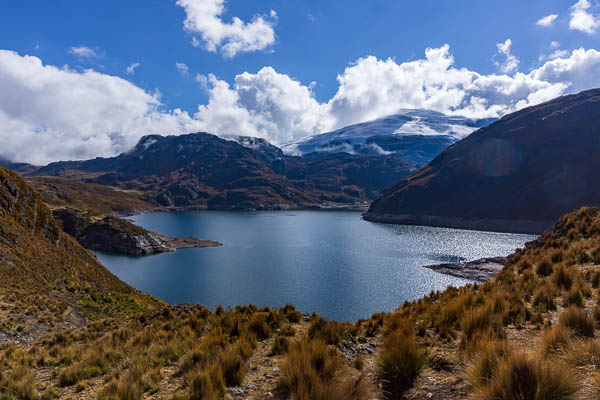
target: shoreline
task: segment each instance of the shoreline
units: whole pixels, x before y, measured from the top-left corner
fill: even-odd
[[[528,234],[539,235],[552,227],[553,222],[549,221],[519,220],[498,219],[486,218],[469,218],[453,217],[431,216],[417,216],[405,214],[384,214],[367,212],[362,214],[363,219],[370,222],[388,224],[425,226],[469,230],[503,233]]]
[[[199,206],[189,206],[173,207],[159,206],[143,209],[138,209],[127,211],[114,211],[107,215],[119,218],[124,218],[154,213],[165,212],[165,213],[174,212],[205,211],[221,211],[244,212],[271,211],[300,211],[304,210],[311,211],[347,211],[366,212],[370,206],[370,202],[369,204],[344,204],[340,205],[334,204],[315,204],[298,207],[263,209],[246,208],[248,209],[235,208],[225,209],[216,209]]]

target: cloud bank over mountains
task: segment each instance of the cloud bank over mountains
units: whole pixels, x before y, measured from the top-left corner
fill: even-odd
[[[6,94],[0,97],[0,155],[15,160],[41,164],[56,160],[89,158],[115,155],[132,147],[143,134],[179,134],[197,131],[205,131],[218,134],[237,134],[263,137],[278,145],[310,135],[393,114],[403,108],[426,109],[475,118],[495,117],[566,94],[598,86],[600,79],[600,52],[593,49],[578,49],[546,62],[527,73],[519,72],[484,75],[466,68],[457,68],[449,46],[445,46],[425,49],[425,58],[404,62],[367,56],[350,63],[337,78],[338,88],[334,96],[325,102],[319,102],[313,93],[314,83],[305,84],[270,67],[264,67],[255,73],[245,72],[236,76],[232,82],[223,81],[213,74],[201,77],[203,89],[207,91],[209,100],[192,113],[178,109],[168,110],[161,104],[160,93],[151,93],[122,78],[90,70],[81,71],[44,64],[40,58],[0,49],[0,92]],[[504,47],[510,55],[510,45]]]

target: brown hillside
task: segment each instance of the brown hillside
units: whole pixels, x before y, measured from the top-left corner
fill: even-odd
[[[385,191],[371,206],[365,218],[372,221],[443,226],[473,229],[541,233],[562,215],[585,205],[600,206],[600,158],[596,156],[600,151],[600,88],[560,98],[513,113],[490,125],[477,131],[444,151],[427,166],[402,180],[395,186]]]
[[[152,208],[153,205],[141,199],[141,194],[134,191],[125,191],[107,186],[56,177],[33,177],[26,180],[41,195],[45,203],[52,209],[59,208],[72,208],[84,211],[96,216],[109,214],[112,212],[125,212],[125,213]]]
[[[94,255],[80,246],[75,240],[60,229],[40,196],[20,177],[13,172],[0,167],[0,304],[0,314],[4,314],[3,325],[0,329],[0,336],[21,332],[19,336],[35,335],[41,331],[53,328],[54,324],[79,325],[85,322],[85,317],[111,314],[112,310],[118,314],[122,304],[104,305],[101,296],[130,300],[141,307],[156,302],[148,296],[142,295],[116,277],[100,264]]]

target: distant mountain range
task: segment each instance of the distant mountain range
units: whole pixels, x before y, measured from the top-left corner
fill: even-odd
[[[424,165],[450,145],[467,136],[478,127],[486,124],[490,120],[475,120],[424,110],[404,110],[395,115],[343,128],[339,130],[306,138],[279,148],[260,138],[241,136],[220,137],[206,133],[198,133],[176,136],[149,135],[142,137],[134,148],[116,157],[79,161],[62,161],[39,167],[0,159],[0,165],[14,170],[25,176],[55,176],[139,191],[144,200],[156,206],[175,208],[242,209],[281,209],[305,207],[366,207],[384,190]]]
[[[224,139],[205,132],[176,136],[151,135],[143,137],[133,149],[116,157],[79,161],[56,162],[42,167],[4,163],[27,176],[55,176],[139,191],[145,201],[164,207],[223,209],[283,209],[314,206],[319,207],[359,206],[365,207],[385,189],[420,166],[392,156],[357,156],[340,153],[318,158],[286,156],[283,151],[262,139],[245,137],[231,137]]]
[[[477,129],[487,125],[496,119],[484,119],[476,120],[458,116],[449,116],[436,111],[418,110],[403,110],[394,115],[372,121],[345,127],[338,130],[308,137],[282,146],[283,151],[289,154],[303,155],[312,154],[313,157],[326,156],[333,153],[345,153],[355,155],[392,155],[416,164],[426,164],[450,145],[464,138]]]
[[[551,226],[552,222],[562,215],[584,205],[600,206],[600,97],[600,88],[563,97],[507,115],[498,121],[477,131],[445,150],[425,167],[407,177],[385,192],[371,206],[364,218],[371,221],[519,232],[538,233]]]

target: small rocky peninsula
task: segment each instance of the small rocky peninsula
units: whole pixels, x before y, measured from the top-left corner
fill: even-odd
[[[144,229],[126,220],[112,216],[98,217],[92,217],[81,211],[66,208],[54,210],[53,215],[62,224],[63,230],[72,236],[88,249],[115,253],[135,255],[148,255],[169,252],[184,248],[194,248],[213,247],[223,245],[214,241],[191,238],[172,238],[162,234]]]
[[[490,258],[484,258],[468,262],[456,263],[448,263],[423,266],[440,273],[453,276],[472,280],[480,282],[485,282],[490,280],[501,271],[508,262],[507,257],[494,257]]]

